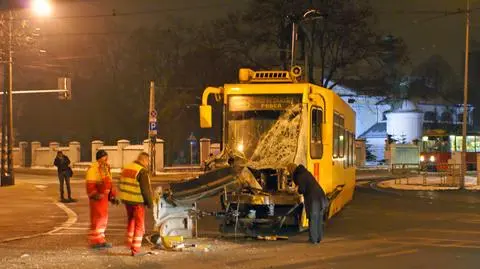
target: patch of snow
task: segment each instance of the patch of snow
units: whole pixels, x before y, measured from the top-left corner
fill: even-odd
[[[31,169],[36,169],[51,170],[56,170],[58,169],[54,166],[32,166]]]
[[[391,180],[381,182],[376,186],[383,188],[389,188],[401,190],[421,190],[425,191],[446,190],[456,190],[460,188],[457,186],[450,186],[446,184],[442,184],[441,177],[437,176],[428,176],[426,179],[426,184],[424,184],[424,176],[415,176],[411,177]],[[477,176],[470,176],[466,175],[465,178],[465,188],[469,190],[480,190],[480,185],[477,185]]]

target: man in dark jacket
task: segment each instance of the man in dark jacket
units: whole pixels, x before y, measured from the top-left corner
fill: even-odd
[[[304,196],[304,202],[305,210],[309,223],[309,241],[317,245],[323,239],[323,219],[325,210],[328,205],[328,201],[324,192],[320,185],[312,174],[302,165],[297,165],[292,163],[287,166],[287,168],[294,182],[298,187],[298,192]]]
[[[149,163],[149,155],[143,151],[139,155],[136,161],[125,166],[122,171],[119,183],[119,199],[125,204],[128,218],[127,235],[127,241],[131,250],[131,256],[140,256],[146,254],[140,252],[143,236],[145,232],[145,206],[149,208],[153,208],[153,201],[149,175],[148,171]]]
[[[70,178],[72,175],[71,173],[72,171],[70,167],[70,162],[69,158],[65,155],[64,155],[62,151],[58,151],[56,157],[54,161],[54,165],[57,167],[58,175],[60,186],[60,200],[63,202],[75,202],[76,200],[72,198],[71,193]],[[66,184],[68,199],[65,199],[64,194],[64,183]]]

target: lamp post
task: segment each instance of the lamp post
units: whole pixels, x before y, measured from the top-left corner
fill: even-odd
[[[467,132],[468,98],[468,83],[469,61],[469,52],[470,18],[470,1],[466,0],[466,29],[465,44],[464,81],[464,100],[463,104],[462,135],[462,149],[461,160],[462,166],[461,164],[462,173],[461,178],[459,184],[462,190],[465,186],[465,177],[467,168],[466,159],[466,147],[467,145],[466,140]]]
[[[15,185],[13,166],[13,146],[14,142],[13,125],[13,18],[13,12],[10,6],[9,12],[8,25],[8,56],[6,72],[6,84],[4,85],[3,104],[2,136],[1,153],[1,186]],[[48,0],[31,0],[30,5],[33,12],[40,16],[45,16],[50,15],[52,8]]]
[[[295,64],[296,48],[296,43],[297,37],[298,27],[303,21],[320,19],[324,17],[323,16],[318,10],[314,9],[309,9],[311,10],[308,10],[302,15],[300,19],[293,19],[292,22],[292,29],[291,50],[291,60],[290,65],[292,68]],[[309,61],[308,57],[305,57],[305,69],[307,76],[308,76],[308,67]],[[308,17],[315,13],[316,16],[310,18]],[[312,44],[313,40],[310,40],[310,46],[312,46]],[[307,83],[308,81],[308,77],[307,78]]]

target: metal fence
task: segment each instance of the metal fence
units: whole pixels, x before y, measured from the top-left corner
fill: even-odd
[[[400,184],[415,185],[427,185],[448,186],[455,187],[459,185],[462,175],[461,164],[436,163],[433,169],[431,164],[396,164],[392,165],[392,174],[402,176],[402,177],[395,180],[395,184]]]

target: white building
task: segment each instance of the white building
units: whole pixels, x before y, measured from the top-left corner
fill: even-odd
[[[375,155],[377,160],[384,160],[385,141],[389,135],[399,143],[409,143],[417,139],[420,140],[424,131],[430,129],[443,129],[453,133],[457,133],[461,130],[461,126],[463,114],[463,105],[450,102],[438,97],[433,97],[428,100],[390,100],[385,97],[358,95],[354,90],[336,86],[333,90],[356,111],[356,137],[365,139],[370,151]],[[468,124],[473,127],[473,106],[469,106],[468,119]]]

